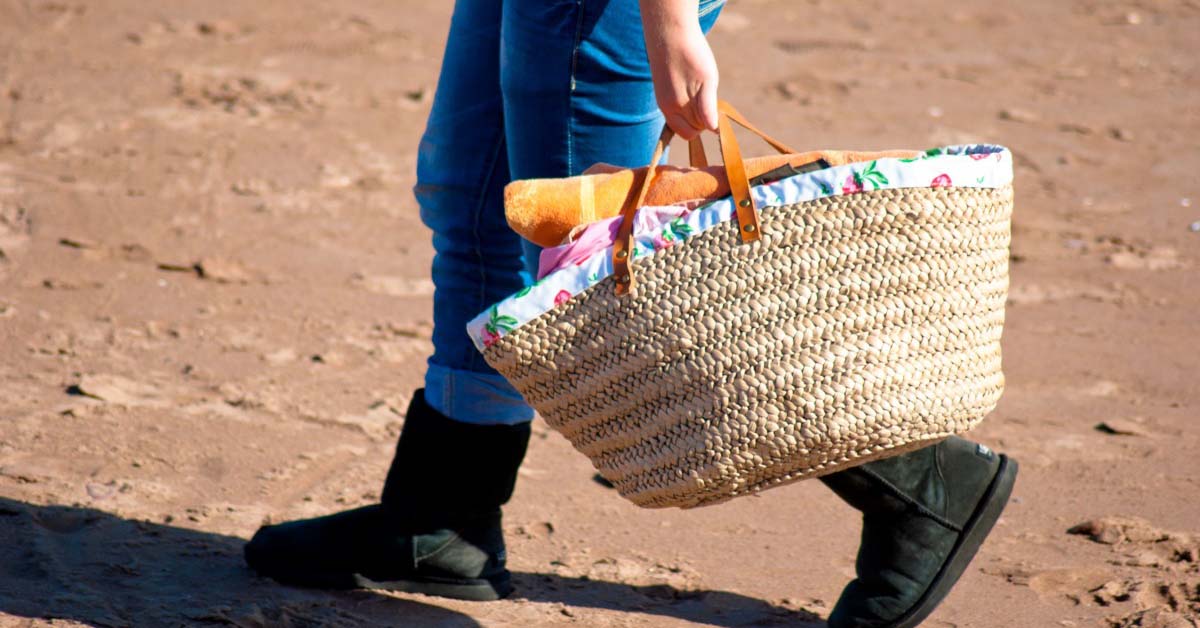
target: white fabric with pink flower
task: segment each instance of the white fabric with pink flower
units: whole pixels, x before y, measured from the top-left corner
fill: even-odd
[[[1006,148],[994,145],[966,145],[932,149],[920,157],[911,159],[891,158],[839,166],[802,174],[752,188],[757,205],[765,213],[776,207],[828,197],[881,189],[944,187],[998,188],[1011,184],[1013,177],[1013,157]],[[576,229],[569,242],[543,251],[537,282],[495,304],[469,322],[466,331],[480,351],[505,335],[597,284],[612,273],[611,249],[621,217],[602,220]],[[731,219],[735,212],[731,199],[724,198],[694,209],[679,206],[643,207],[635,216],[633,258],[650,255]]]

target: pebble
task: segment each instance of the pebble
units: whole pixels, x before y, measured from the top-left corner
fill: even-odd
[[[1095,131],[1093,128],[1085,124],[1074,122],[1067,122],[1059,125],[1059,130],[1063,132],[1075,133],[1081,135],[1092,135]]]
[[[1012,108],[1007,108],[1001,110],[998,114],[999,119],[1022,123],[1032,123],[1036,122],[1040,119],[1037,113],[1027,110]]]
[[[219,283],[249,283],[252,278],[251,273],[239,263],[233,261],[217,258],[204,258],[194,264],[193,268],[201,279],[210,280]]]
[[[1099,423],[1094,427],[1099,431],[1112,435],[1137,436],[1146,436],[1147,432],[1135,422],[1131,421],[1117,419],[1113,419]]]
[[[1119,127],[1111,127],[1108,132],[1112,138],[1124,142],[1129,142],[1133,141],[1134,137],[1133,133],[1127,129]]]

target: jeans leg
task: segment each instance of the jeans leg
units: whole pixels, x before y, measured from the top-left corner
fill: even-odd
[[[641,167],[648,163],[664,121],[656,103],[637,0],[506,0],[501,35],[501,76],[509,166],[512,179],[575,176],[598,161],[625,167]],[[714,24],[724,0],[700,0],[700,24],[705,33]],[[535,275],[540,247],[522,239],[526,270]]]
[[[434,409],[458,421],[486,424],[511,424],[532,420],[533,410],[507,381],[487,365],[466,334],[465,324],[478,313],[524,286],[521,239],[508,227],[504,217],[502,191],[509,178],[500,83],[500,33],[501,3],[496,0],[456,0],[443,62],[432,109],[419,147],[415,193],[423,222],[433,231],[434,257],[431,276],[435,285],[434,306],[433,355],[429,358],[425,380],[425,399]]]

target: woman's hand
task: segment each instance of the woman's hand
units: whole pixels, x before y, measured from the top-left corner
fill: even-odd
[[[716,130],[718,121],[717,101],[718,71],[712,51],[699,25],[697,0],[640,0],[644,34],[657,102],[672,130],[684,139],[688,141],[704,130]]]

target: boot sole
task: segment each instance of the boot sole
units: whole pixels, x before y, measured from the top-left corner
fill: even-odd
[[[393,580],[374,580],[358,573],[332,573],[321,571],[299,571],[292,569],[285,573],[273,574],[261,573],[285,585],[309,588],[343,590],[362,589],[385,590],[397,592],[414,593],[471,601],[492,601],[504,598],[513,592],[510,573],[506,571],[492,579],[472,578],[453,579],[427,576]]]
[[[1006,507],[1012,492],[1018,470],[1018,462],[1000,453],[999,467],[978,507],[967,522],[960,537],[943,566],[921,599],[905,614],[886,628],[914,628],[927,618],[944,599],[963,574]]]
[[[355,588],[387,590],[396,592],[415,593],[471,601],[495,601],[508,596],[513,590],[509,574],[506,572],[495,580],[477,579],[444,579],[428,577],[424,578],[386,581],[375,581],[354,573]]]

